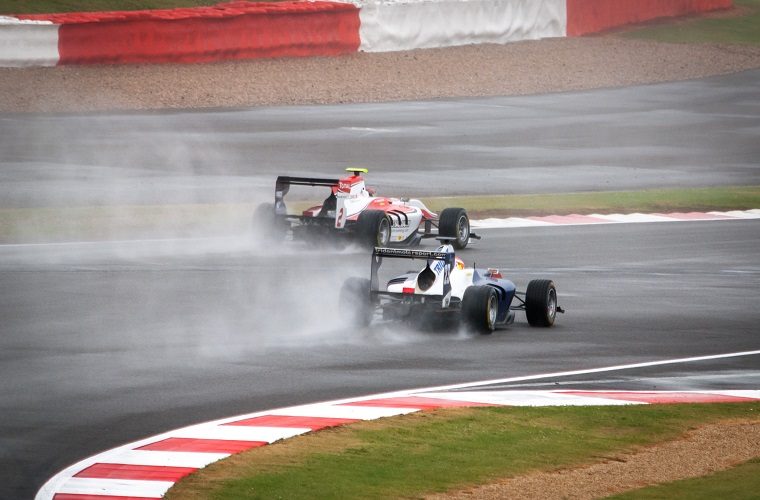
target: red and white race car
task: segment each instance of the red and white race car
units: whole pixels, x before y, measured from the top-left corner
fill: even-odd
[[[280,176],[276,179],[274,204],[266,203],[259,206],[254,213],[254,230],[264,236],[282,238],[290,231],[294,239],[317,239],[341,237],[372,247],[405,246],[416,246],[424,238],[433,238],[439,236],[451,237],[454,248],[464,249],[472,239],[481,239],[470,231],[469,216],[464,208],[446,208],[438,214],[429,210],[419,199],[405,199],[375,196],[374,191],[366,187],[362,174],[367,173],[367,169],[349,168],[350,176],[338,179]],[[298,214],[289,213],[284,198],[293,185],[304,186],[325,186],[330,192],[321,204],[309,207]]]

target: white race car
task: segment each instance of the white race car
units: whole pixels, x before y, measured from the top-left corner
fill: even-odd
[[[549,327],[554,324],[557,313],[565,312],[558,304],[556,288],[553,281],[545,279],[530,280],[525,292],[519,292],[510,280],[503,278],[499,270],[469,268],[456,256],[448,238],[439,238],[444,244],[433,251],[389,248],[373,248],[370,278],[349,278],[344,284],[340,293],[341,316],[355,326],[367,326],[377,315],[387,320],[403,320],[418,324],[435,324],[437,319],[460,320],[471,329],[484,333],[490,333],[499,326],[511,324],[515,318],[515,311],[525,311],[530,326]],[[404,273],[381,283],[378,273],[383,261],[388,258],[421,259],[427,261],[423,270]]]
[[[258,207],[254,214],[254,230],[275,237],[282,237],[290,230],[294,239],[314,239],[342,237],[370,246],[417,246],[423,238],[442,236],[452,237],[451,244],[458,249],[464,249],[472,239],[481,239],[470,231],[469,215],[464,208],[446,208],[439,214],[431,211],[419,199],[404,199],[376,196],[373,190],[366,187],[362,173],[366,173],[367,169],[349,168],[350,176],[340,179],[315,178],[280,176],[276,179],[274,204],[266,203]],[[329,193],[322,204],[309,207],[298,214],[289,213],[284,198],[292,185],[307,186],[323,186],[329,188]]]

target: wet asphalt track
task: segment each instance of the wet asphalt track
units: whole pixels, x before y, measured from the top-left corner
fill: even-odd
[[[398,196],[445,194],[520,193],[752,184],[758,182],[760,165],[760,70],[702,80],[617,89],[532,96],[333,106],[301,106],[234,110],[72,115],[0,115],[0,206],[83,205],[98,203],[142,203],[251,201],[271,198],[275,175],[337,175],[350,165],[370,168],[369,182],[382,193]]]
[[[185,425],[275,407],[400,389],[757,349],[760,314],[755,302],[760,280],[760,221],[729,221],[486,230],[481,244],[462,253],[466,261],[498,266],[522,288],[531,277],[551,277],[557,281],[562,305],[568,310],[551,330],[531,329],[520,316],[516,325],[490,336],[470,336],[454,330],[441,333],[407,331],[384,324],[360,332],[347,330],[337,324],[337,286],[345,275],[367,272],[369,258],[364,253],[285,250],[286,256],[263,255],[242,245],[224,253],[212,242],[195,242],[196,251],[147,242],[128,245],[1,247],[0,296],[3,335],[0,339],[0,402],[2,406],[0,476],[0,498],[28,498],[46,478],[76,460],[120,444]],[[583,378],[583,388],[646,389],[756,389],[760,384],[760,355],[684,365],[654,367]]]
[[[757,349],[760,221],[732,221],[484,230],[484,240],[461,255],[469,263],[500,267],[522,288],[531,277],[552,277],[558,284],[561,303],[568,311],[551,330],[533,330],[521,322],[492,336],[407,331],[383,324],[362,332],[348,331],[337,323],[337,288],[344,277],[369,271],[366,254],[293,248],[263,251],[244,239],[0,246],[0,498],[29,498],[48,477],[76,460],[117,445],[179,426],[268,408],[390,390]],[[290,173],[331,172],[333,165],[369,165],[384,186],[411,186],[436,173],[436,192],[479,192],[484,175],[491,179],[488,191],[524,191],[758,183],[758,72],[703,81],[625,89],[518,98],[317,108],[285,108],[232,112],[65,116],[0,116],[0,206],[74,205],[95,202],[230,201],[259,188],[267,192],[280,167]],[[651,367],[582,380],[585,388],[648,389],[756,389],[760,383],[760,356],[750,356],[684,365]]]

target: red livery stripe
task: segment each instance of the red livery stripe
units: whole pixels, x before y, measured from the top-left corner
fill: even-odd
[[[229,423],[224,425],[247,426],[281,427],[292,428],[307,428],[314,430],[341,425],[358,421],[357,419],[341,418],[315,417],[299,416],[266,415],[247,419]]]
[[[407,396],[405,397],[399,397],[375,399],[347,403],[344,405],[351,406],[388,407],[411,408],[417,408],[422,410],[429,409],[456,407],[493,406],[492,404],[463,401],[421,397],[417,396]]]
[[[617,392],[613,391],[607,392],[594,392],[572,391],[568,392],[562,391],[561,394],[567,394],[587,397],[591,397],[657,404],[690,403],[712,403],[735,402],[746,402],[753,399],[743,397],[719,394],[701,393],[677,392],[668,393],[664,392]]]
[[[175,482],[198,469],[190,467],[157,466],[102,463],[97,463],[77,473],[74,477],[87,478],[118,479],[143,480],[168,481]]]
[[[258,441],[224,440],[212,439],[183,438],[167,438],[167,439],[136,448],[138,450],[163,451],[188,452],[225,453],[234,454],[248,449],[266,445],[268,442]]]

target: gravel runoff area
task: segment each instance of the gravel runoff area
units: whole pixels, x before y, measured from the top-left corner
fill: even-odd
[[[707,425],[688,432],[683,438],[646,448],[638,452],[607,457],[602,462],[574,469],[532,473],[465,490],[426,497],[430,500],[478,499],[482,500],[509,499],[563,500],[568,499],[580,500],[600,498],[647,486],[683,479],[708,475],[760,456],[760,422],[732,422]]]
[[[67,112],[154,109],[372,102],[478,96],[530,94],[621,86],[687,79],[736,72],[760,67],[760,45],[672,44],[630,39],[612,34],[593,37],[548,39],[499,45],[478,45],[388,53],[357,53],[339,57],[299,58],[192,64],[65,66],[46,68],[0,68],[0,112]]]

